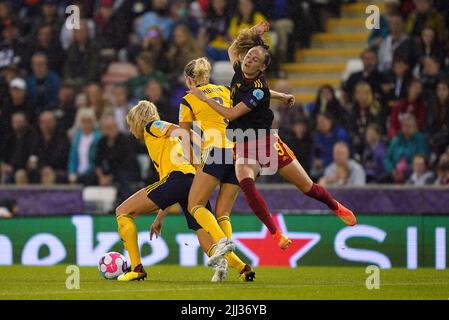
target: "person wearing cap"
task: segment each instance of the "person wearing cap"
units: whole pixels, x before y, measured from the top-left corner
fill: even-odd
[[[5,132],[10,132],[11,128],[11,118],[13,113],[18,112],[23,112],[26,116],[30,124],[34,123],[35,115],[35,111],[28,98],[26,90],[27,89],[26,82],[21,78],[18,77],[9,82],[8,94],[5,95],[0,111],[1,112],[0,121],[0,125]]]

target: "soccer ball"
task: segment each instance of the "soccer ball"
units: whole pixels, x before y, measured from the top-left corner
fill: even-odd
[[[106,279],[111,280],[115,280],[122,274],[126,272],[127,268],[127,262],[124,256],[117,252],[108,252],[101,257],[98,264],[98,268],[101,276]]]

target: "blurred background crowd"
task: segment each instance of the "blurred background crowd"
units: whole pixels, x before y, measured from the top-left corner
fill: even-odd
[[[274,62],[269,71],[268,77],[281,79],[285,76],[278,66],[283,63],[294,61],[296,49],[309,47],[312,34],[323,30],[327,17],[338,16],[341,4],[355,1],[281,0],[150,0],[143,1],[111,0],[58,1],[50,0],[1,1],[0,5],[0,144],[1,182],[5,184],[39,184],[80,183],[86,185],[119,185],[119,194],[126,196],[137,186],[157,179],[154,168],[143,165],[147,156],[144,146],[129,135],[125,120],[128,109],[139,99],[149,99],[157,105],[163,120],[177,123],[180,98],[185,94],[183,68],[189,60],[205,55],[214,63],[227,60],[227,48],[241,30],[267,19],[273,28],[266,40],[272,47]],[[352,73],[339,87],[325,85],[320,87],[313,102],[299,101],[293,110],[273,102],[275,117],[273,125],[314,179],[325,185],[363,185],[367,183],[390,183],[420,185],[432,184],[449,185],[449,37],[449,2],[425,0],[386,0],[378,29],[373,30],[362,54],[363,70]],[[81,19],[78,29],[66,28],[66,7],[73,4],[79,7]],[[273,89],[287,93],[291,90],[286,80],[273,81]],[[266,182],[281,182],[276,175],[262,178]]]

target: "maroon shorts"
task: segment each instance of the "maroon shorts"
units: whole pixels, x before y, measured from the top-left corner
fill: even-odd
[[[295,155],[291,150],[281,139],[277,134],[271,134],[257,139],[244,142],[237,142],[234,147],[234,160],[236,159],[243,158],[253,160],[263,168],[265,167],[276,166],[278,170],[286,166],[296,159]]]

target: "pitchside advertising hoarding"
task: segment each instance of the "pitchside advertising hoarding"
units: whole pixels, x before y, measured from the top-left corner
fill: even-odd
[[[382,268],[403,267],[411,269],[424,267],[440,269],[447,269],[447,238],[446,233],[449,227],[449,217],[433,216],[359,216],[357,227],[345,227],[335,216],[319,215],[290,215],[276,214],[275,219],[281,229],[294,241],[286,251],[281,251],[276,245],[267,230],[254,215],[233,215],[232,222],[234,230],[233,239],[237,246],[237,254],[254,266],[363,266],[375,264]],[[103,253],[110,251],[123,252],[123,248],[116,230],[115,218],[111,216],[73,216],[67,217],[24,218],[0,220],[0,265],[10,265],[15,264],[34,265],[75,264],[82,266],[95,266]],[[154,216],[141,217],[135,220],[139,231],[139,241],[144,265],[163,264],[178,264],[184,266],[193,266],[205,264],[206,258],[199,246],[195,234],[187,229],[184,217],[172,214],[165,219],[161,238],[149,240],[149,230]]]

